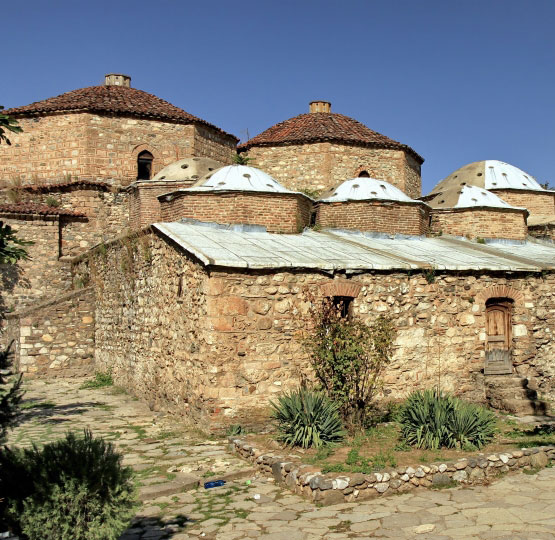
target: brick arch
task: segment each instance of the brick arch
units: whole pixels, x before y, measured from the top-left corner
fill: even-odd
[[[521,292],[509,286],[505,285],[496,285],[483,290],[476,296],[476,300],[485,306],[486,301],[491,298],[510,298],[517,304],[523,304],[524,298]]]
[[[347,297],[356,298],[360,292],[362,285],[358,283],[352,281],[346,280],[334,280],[322,285],[320,289],[323,296],[331,297],[336,296],[342,296]]]
[[[372,169],[371,166],[360,165],[355,171],[353,178],[357,178],[360,173],[364,171],[368,173],[371,178],[376,178],[375,174],[374,174]]]
[[[156,174],[162,169],[164,165],[162,164],[160,152],[155,148],[148,144],[143,143],[134,147],[132,152],[134,167],[136,167],[137,160],[138,156],[141,152],[145,150],[149,152],[153,155],[152,172],[152,177]]]

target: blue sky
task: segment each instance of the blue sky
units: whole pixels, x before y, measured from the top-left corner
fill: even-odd
[[[312,0],[251,1],[101,0],[90,1],[22,0],[2,4],[3,46],[0,103],[7,107],[23,105],[81,87],[102,84],[104,73],[117,72],[131,74],[133,86],[154,94],[242,138],[251,137],[277,122],[308,111],[308,102],[317,98],[332,101],[332,111],[351,116],[377,131],[409,145],[425,158],[422,174],[424,194],[443,177],[464,164],[483,159],[499,159],[517,165],[540,180],[555,183],[555,0],[410,1]]]

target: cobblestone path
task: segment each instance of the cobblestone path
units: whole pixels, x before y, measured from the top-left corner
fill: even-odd
[[[127,540],[170,538],[174,540],[192,539],[225,540],[252,538],[295,540],[356,538],[481,539],[555,539],[555,468],[546,469],[537,474],[507,476],[491,486],[437,491],[423,490],[378,500],[320,508],[277,486],[269,479],[255,476],[250,466],[227,452],[225,441],[209,440],[200,433],[180,425],[175,419],[151,412],[148,407],[114,387],[80,390],[81,380],[39,380],[26,382],[24,422],[10,434],[9,444],[29,445],[33,442],[40,444],[56,439],[69,430],[81,430],[86,427],[112,441],[125,456],[124,462],[134,468],[141,485],[140,494],[143,505],[131,527],[120,539]],[[197,483],[226,474],[229,481],[224,487],[206,490]]]

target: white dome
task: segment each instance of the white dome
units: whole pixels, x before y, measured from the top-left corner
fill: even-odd
[[[209,158],[189,157],[172,163],[161,169],[159,173],[152,178],[153,181],[183,181],[190,180],[194,182],[201,178],[212,171],[217,169],[223,165],[219,162]]]
[[[231,190],[272,192],[285,193],[292,193],[280,184],[272,177],[259,169],[253,167],[242,165],[229,165],[216,170],[212,173],[206,175],[190,189]]]
[[[325,202],[342,202],[350,200],[366,200],[371,199],[401,201],[406,202],[416,202],[399,189],[385,181],[366,177],[360,177],[347,180],[324,196],[320,201]]]
[[[484,207],[490,207],[512,209],[516,209],[491,192],[479,187],[468,185],[453,187],[436,194],[426,202],[432,207],[436,209],[461,208]]]

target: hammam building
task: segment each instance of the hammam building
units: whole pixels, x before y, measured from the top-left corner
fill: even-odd
[[[116,382],[157,409],[173,410],[216,430],[230,423],[258,426],[266,420],[268,400],[312,375],[301,340],[310,327],[309,311],[315,299],[329,298],[346,304],[345,315],[370,322],[383,313],[391,317],[396,327],[395,353],[384,379],[383,399],[400,399],[413,389],[435,386],[516,413],[541,412],[555,395],[555,243],[555,193],[515,166],[492,160],[473,163],[455,171],[422,197],[420,171],[423,160],[411,147],[375,132],[351,118],[331,112],[330,103],[312,102],[309,112],[275,125],[236,148],[236,138],[160,99],[129,87],[129,77],[108,75],[105,86],[79,90],[9,111],[21,124],[25,132],[12,136],[12,147],[1,147],[3,189],[0,218],[10,223],[21,237],[32,239],[31,260],[1,271],[5,286],[1,299],[7,320],[6,336],[16,340],[18,368],[29,376],[74,376],[95,370],[112,372]],[[230,164],[236,152],[251,159],[248,165]]]

